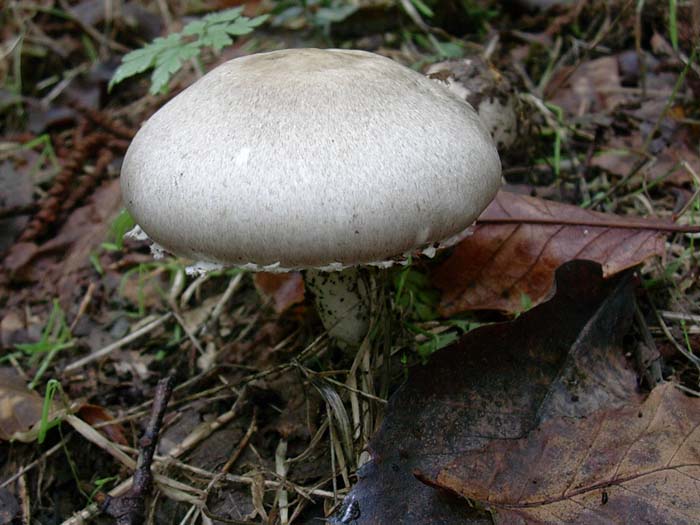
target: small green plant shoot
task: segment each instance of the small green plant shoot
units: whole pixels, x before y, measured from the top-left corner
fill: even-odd
[[[43,403],[39,430],[37,438],[38,443],[41,444],[44,442],[47,432],[60,423],[60,419],[50,419],[50,409],[57,392],[62,393],[61,383],[54,379],[50,379],[47,384]]]
[[[67,324],[65,314],[56,298],[53,302],[53,307],[46,325],[38,342],[34,343],[29,343],[15,344],[15,347],[35,359],[43,356],[42,362],[39,366],[34,378],[28,385],[30,389],[34,389],[58,352],[73,347],[75,344],[71,334],[70,328]]]
[[[439,292],[431,286],[428,276],[411,266],[409,258],[409,264],[399,270],[393,277],[395,293],[395,304],[402,311],[404,318],[421,321],[429,321],[433,320],[437,317],[436,308],[439,298]]]
[[[70,330],[66,322],[65,315],[58,301],[59,300],[53,299],[52,308],[49,318],[39,341],[35,343],[23,343],[14,345],[19,349],[29,355],[35,355],[53,351],[58,348],[60,350],[72,346]]]
[[[191,59],[198,59],[206,46],[218,51],[233,43],[233,37],[249,34],[266,20],[268,15],[259,16],[252,19],[241,15],[243,6],[214,13],[186,25],[182,32],[156,38],[151,43],[140,49],[135,50],[125,55],[109,84],[109,90],[126,79],[152,69],[150,94],[166,93],[172,76],[181,69],[184,62]]]
[[[135,222],[126,209],[122,209],[118,216],[113,221],[110,226],[110,237],[108,241],[102,243],[101,246],[105,251],[119,251],[123,248],[124,240],[124,235],[135,226]]]

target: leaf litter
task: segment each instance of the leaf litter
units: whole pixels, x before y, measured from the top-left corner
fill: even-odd
[[[526,523],[668,522],[669,514],[687,524],[697,503],[697,473],[700,468],[700,450],[697,439],[700,426],[700,400],[688,397],[669,384],[660,386],[647,395],[638,391],[637,378],[622,345],[634,312],[634,276],[630,273],[604,281],[599,265],[589,262],[571,262],[557,271],[557,291],[553,298],[509,322],[475,329],[454,345],[436,352],[427,365],[411,368],[407,382],[391,397],[381,428],[368,445],[372,460],[358,472],[359,481],[348,497],[362,512],[357,525],[388,523]],[[607,504],[601,503],[605,490]]]

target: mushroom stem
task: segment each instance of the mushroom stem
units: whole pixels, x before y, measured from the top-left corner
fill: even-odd
[[[350,346],[358,346],[368,333],[370,313],[368,288],[359,268],[351,267],[340,271],[332,271],[328,272],[314,269],[307,270],[305,280],[307,288],[314,293],[319,316],[324,326],[332,337]]]

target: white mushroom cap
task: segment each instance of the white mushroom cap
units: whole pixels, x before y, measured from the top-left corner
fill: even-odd
[[[121,179],[124,202],[140,226],[153,240],[175,254],[226,265],[291,268],[338,267],[383,261],[425,248],[456,235],[470,225],[493,198],[500,184],[500,162],[492,139],[469,104],[450,93],[447,88],[387,58],[363,51],[292,49],[237,58],[217,67],[164,106],[146,122],[131,143],[123,163]]]

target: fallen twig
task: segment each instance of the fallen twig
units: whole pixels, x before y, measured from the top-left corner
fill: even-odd
[[[145,510],[145,502],[152,489],[153,481],[153,475],[151,471],[151,466],[163,418],[173,387],[173,378],[169,377],[160,381],[156,388],[152,410],[151,418],[144,434],[139,441],[140,451],[132,486],[126,493],[115,498],[108,497],[103,504],[103,512],[115,518],[117,525],[139,525],[144,522]]]
[[[136,331],[113,343],[101,349],[75,361],[64,368],[64,373],[69,373],[76,370],[89,363],[103,357],[147,333],[161,325],[171,317],[172,313],[168,312],[160,317]]]

